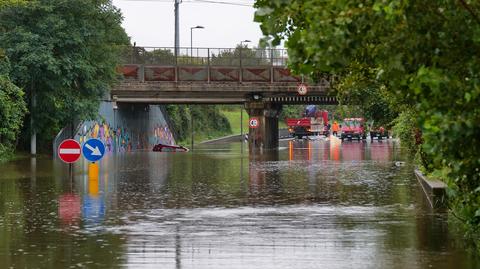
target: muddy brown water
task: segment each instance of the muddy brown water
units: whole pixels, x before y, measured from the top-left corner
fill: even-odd
[[[414,176],[410,158],[404,155],[396,142],[341,142],[337,139],[311,141],[282,141],[278,152],[249,156],[239,143],[199,145],[190,153],[167,153],[137,152],[106,156],[97,167],[84,162],[76,163],[71,174],[66,164],[48,159],[30,159],[0,165],[0,268],[480,268],[479,258],[469,251],[460,231],[444,212],[435,212],[430,209]],[[406,162],[397,167],[394,162]]]

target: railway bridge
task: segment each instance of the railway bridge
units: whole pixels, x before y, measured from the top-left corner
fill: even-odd
[[[252,49],[245,47],[239,47],[230,49],[216,48],[179,48],[177,55],[174,48],[147,47],[130,47],[124,51],[123,64],[118,70],[122,78],[120,83],[111,90],[112,101],[119,103],[176,104],[243,104],[250,117],[256,117],[259,122],[258,128],[254,130],[250,129],[249,141],[250,149],[272,149],[278,147],[278,117],[283,104],[337,104],[336,98],[328,96],[329,79],[325,78],[315,82],[305,77],[293,75],[287,67],[287,58],[286,50],[280,49]]]

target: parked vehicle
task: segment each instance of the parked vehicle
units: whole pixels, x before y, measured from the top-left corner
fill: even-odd
[[[307,106],[304,114],[302,118],[287,118],[286,121],[290,135],[294,137],[301,138],[306,136],[321,135],[329,136],[328,119],[328,111],[321,111],[317,110],[316,106],[311,105]]]
[[[382,126],[378,127],[371,127],[370,130],[370,138],[372,142],[374,138],[377,138],[377,140],[387,139],[389,138],[388,131]]]
[[[362,139],[366,139],[365,122],[366,121],[362,118],[345,118],[342,125],[341,132],[341,139],[343,142],[345,138],[346,139],[350,140],[355,139],[359,140]]]
[[[182,146],[174,145],[170,145],[158,144],[153,147],[153,151],[156,152],[187,152],[190,150],[187,148]]]

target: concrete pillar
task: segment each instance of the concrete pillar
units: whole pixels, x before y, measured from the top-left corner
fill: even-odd
[[[260,151],[276,149],[278,148],[278,117],[281,111],[281,105],[267,102],[257,101],[251,101],[247,102],[245,106],[250,118],[254,117],[258,119],[258,128],[249,128],[249,148],[250,152],[255,151]]]
[[[145,82],[145,65],[143,64],[142,63],[139,67],[137,76],[140,82]]]

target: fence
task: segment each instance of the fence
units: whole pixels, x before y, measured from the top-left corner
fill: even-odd
[[[226,66],[286,66],[288,58],[286,49],[261,49],[255,48],[251,49],[246,47],[228,48],[192,48],[182,47],[178,48],[178,54],[175,56],[175,48],[171,47],[125,47],[123,54],[123,64],[167,65],[203,65]]]

